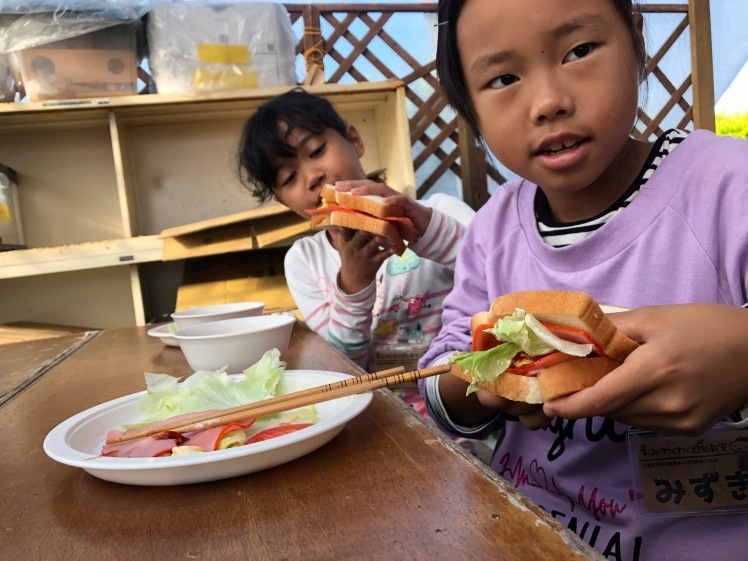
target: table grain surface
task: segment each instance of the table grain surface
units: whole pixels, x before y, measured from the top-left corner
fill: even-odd
[[[601,559],[596,553],[520,494],[478,460],[472,457],[385,389],[376,391],[371,405],[329,443],[301,458],[268,470],[226,480],[182,486],[144,487],[117,484],[98,479],[81,470],[54,462],[43,453],[42,440],[53,427],[73,415],[102,402],[144,389],[144,371],[186,376],[191,373],[179,348],[165,347],[141,328],[108,329],[94,334],[0,405],[0,448],[3,452],[0,468],[0,557],[5,560],[172,560],[317,560],[398,559],[429,560],[568,560]],[[316,335],[297,324],[286,357],[288,369],[309,369],[361,374],[360,369]],[[29,342],[11,352],[32,355],[42,342]]]

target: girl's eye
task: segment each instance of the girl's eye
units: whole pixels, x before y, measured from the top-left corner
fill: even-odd
[[[518,76],[507,74],[506,75],[502,75],[496,78],[489,83],[489,87],[495,89],[502,89],[507,87],[513,84],[519,80]]]
[[[578,46],[574,48],[568,53],[564,59],[564,62],[569,62],[578,60],[585,57],[591,53],[594,48],[593,44],[589,43],[585,43]]]
[[[280,183],[280,187],[284,187],[289,185],[295,180],[296,176],[296,172],[293,172],[287,176],[283,179],[282,179]]]
[[[324,143],[310,153],[310,157],[314,158],[322,154],[323,153],[326,146],[326,143]]]

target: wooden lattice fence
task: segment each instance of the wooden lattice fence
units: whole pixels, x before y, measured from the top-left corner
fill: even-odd
[[[395,21],[413,14],[432,14],[434,25],[437,3],[423,4],[286,4],[300,38],[296,52],[309,64],[323,64],[326,82],[361,81],[376,79],[400,79],[406,83],[414,166],[419,184],[418,195],[424,196],[441,182],[441,188],[460,179],[465,187],[462,194],[466,201],[478,208],[487,199],[490,185],[505,181],[499,168],[487,164],[474,139],[447,105],[439,88],[433,55],[418,59],[406,47],[414,41],[413,32],[398,36],[395,31],[404,29]],[[645,29],[666,29],[667,35],[648,45],[647,71],[649,76],[648,94],[660,101],[658,105],[649,104],[649,112],[641,111],[635,134],[641,138],[654,138],[668,128],[714,128],[714,104],[709,7],[709,0],[691,0],[682,4],[652,4],[639,6],[645,20]],[[667,76],[664,64],[673,51],[683,53],[685,45],[685,53],[690,53],[690,62],[684,75]]]

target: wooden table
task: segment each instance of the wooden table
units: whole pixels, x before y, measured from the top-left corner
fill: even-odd
[[[314,560],[386,559],[565,560],[601,559],[596,553],[512,488],[485,465],[465,452],[386,390],[377,391],[370,406],[329,443],[302,458],[277,467],[238,478],[201,484],[165,487],[139,487],[105,482],[79,469],[52,462],[41,449],[44,436],[60,421],[101,402],[144,389],[143,371],[185,375],[191,373],[179,348],[166,347],[146,334],[146,328],[124,328],[93,333],[58,362],[18,389],[0,407],[0,448],[3,452],[0,467],[0,557],[5,560],[87,559]],[[319,337],[297,324],[286,359],[289,369],[318,369],[357,374],[362,371]],[[41,341],[3,347],[33,357]]]

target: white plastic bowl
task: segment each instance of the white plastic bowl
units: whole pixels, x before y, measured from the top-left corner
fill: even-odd
[[[242,302],[240,303],[231,303],[200,307],[193,308],[184,310],[171,314],[172,319],[176,322],[178,327],[181,329],[204,323],[243,317],[252,317],[261,315],[264,310],[265,304],[261,302]]]
[[[296,320],[294,316],[278,315],[237,318],[201,324],[177,330],[172,336],[178,341],[188,363],[193,370],[209,370],[214,371],[226,366],[228,373],[239,373],[258,361],[266,351],[275,348],[279,350],[282,358],[287,350],[293,325]]]

